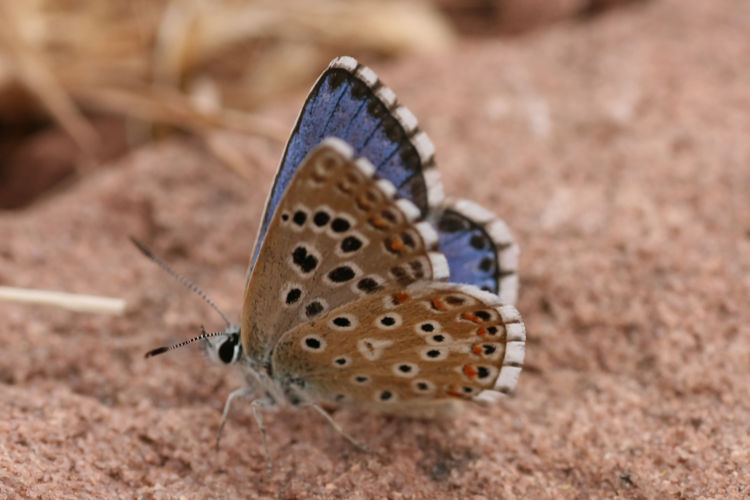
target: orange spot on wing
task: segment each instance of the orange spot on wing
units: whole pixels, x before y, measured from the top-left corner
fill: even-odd
[[[471,313],[462,313],[462,318],[473,322],[478,323],[482,321],[479,317]]]
[[[445,303],[441,299],[435,298],[436,299],[432,299],[431,303],[433,308],[437,310],[444,311],[448,308],[447,307]]]
[[[472,350],[475,354],[479,355],[482,355],[483,351],[483,350],[480,344],[475,344],[472,346]]]
[[[454,388],[453,387],[448,390],[448,394],[451,396],[456,397],[462,397],[462,394]]]
[[[482,337],[486,336],[488,332],[486,328],[482,327],[481,327],[477,330],[477,334],[481,337]]]
[[[448,390],[447,391],[448,395],[459,398],[466,399],[466,395],[462,393],[458,387],[456,386],[450,386]]]
[[[473,366],[471,365],[464,365],[463,370],[464,374],[471,380],[475,378],[478,373],[477,369]]]
[[[376,215],[376,216],[371,217],[370,220],[371,224],[377,228],[382,229],[387,227],[388,225],[387,221],[381,217]]]
[[[401,304],[409,300],[410,300],[410,296],[407,293],[403,292],[399,292],[395,294],[394,293],[394,298],[397,303]]]
[[[400,253],[406,250],[405,246],[403,242],[399,237],[395,236],[389,238],[389,245],[392,250]]]

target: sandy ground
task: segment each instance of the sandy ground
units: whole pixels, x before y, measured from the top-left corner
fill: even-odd
[[[528,329],[527,364],[515,395],[490,408],[469,407],[453,422],[400,419],[344,409],[334,416],[349,432],[382,453],[382,457],[356,452],[311,410],[283,410],[266,415],[275,473],[267,477],[258,433],[248,403],[235,405],[219,452],[212,447],[225,396],[240,383],[236,374],[208,364],[196,347],[144,361],[145,350],[221,326],[220,319],[136,252],[126,239],[130,233],[142,239],[171,264],[197,281],[232,318],[239,315],[246,266],[267,190],[281,152],[280,146],[255,139],[235,141],[253,167],[254,182],[245,182],[186,139],[144,149],[28,208],[0,216],[0,283],[122,297],[129,303],[125,317],[100,316],[1,303],[3,349],[0,355],[0,498],[309,498],[658,498],[750,498],[750,140],[750,4],[738,1],[666,0],[620,10],[592,21],[563,25],[511,41],[478,41],[464,44],[451,54],[416,58],[376,70],[418,117],[436,145],[447,193],[474,199],[502,215],[513,229],[522,249],[520,308]],[[267,115],[291,126],[302,97],[268,109]]]

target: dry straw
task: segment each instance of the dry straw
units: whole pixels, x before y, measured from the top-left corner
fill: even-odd
[[[214,130],[230,130],[284,142],[287,127],[257,117],[251,112],[267,101],[310,81],[332,56],[353,52],[394,57],[408,52],[441,50],[454,40],[449,25],[430,3],[370,0],[252,0],[117,0],[30,0],[23,2],[0,2],[0,14],[7,29],[0,30],[0,116],[7,108],[22,113],[34,113],[36,103],[62,127],[89,158],[95,158],[96,134],[85,118],[88,113],[108,113],[132,119],[139,123],[169,125],[207,139]],[[14,91],[18,85],[35,98],[20,104]],[[222,149],[208,147],[215,153]]]
[[[45,290],[19,288],[13,287],[0,286],[0,300],[40,305],[49,305],[79,312],[121,315],[124,313],[126,304],[122,299]]]
[[[160,129],[187,131],[200,139],[209,151],[245,178],[253,177],[246,160],[220,134],[224,130],[257,136],[281,143],[288,133],[287,126],[258,117],[253,111],[271,99],[309,83],[334,55],[367,53],[387,57],[418,51],[442,50],[453,42],[452,30],[431,3],[372,0],[25,0],[24,2],[0,1],[0,118],[15,122],[31,121],[41,113],[49,116],[71,137],[88,165],[96,162],[99,137],[86,116],[99,113],[122,117],[131,129]],[[70,309],[121,314],[125,303],[117,299],[34,290],[1,288],[0,300],[52,305]]]

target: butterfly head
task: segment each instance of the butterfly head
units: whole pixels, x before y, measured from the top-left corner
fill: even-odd
[[[218,335],[211,337],[206,337],[201,340],[201,346],[208,357],[215,363],[228,365],[235,363],[241,359],[243,354],[240,331],[240,325],[230,325]]]

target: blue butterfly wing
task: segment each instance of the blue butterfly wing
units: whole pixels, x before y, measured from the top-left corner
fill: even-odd
[[[431,206],[440,201],[442,193],[438,175],[434,165],[434,149],[428,137],[418,128],[416,119],[407,109],[397,103],[394,93],[380,82],[374,72],[350,57],[341,57],[334,60],[313,87],[303,107],[289,140],[267,202],[251,264],[253,269],[272,217],[296,171],[308,153],[324,139],[331,136],[343,139],[353,147],[355,156],[364,156],[375,166],[377,174],[393,183],[399,195],[410,200],[426,216]]]
[[[470,284],[499,295],[504,304],[515,304],[518,286],[517,273],[518,249],[504,223],[487,210],[467,200],[447,202],[436,222],[440,249],[447,259],[450,271],[450,281],[460,283]]]
[[[451,281],[474,285],[499,295],[504,303],[515,304],[518,284],[516,274],[518,250],[505,225],[490,213],[468,201],[457,201],[443,205],[442,189],[434,160],[434,147],[425,133],[419,129],[412,113],[398,103],[394,93],[380,82],[374,72],[350,57],[341,57],[334,60],[319,78],[307,97],[288,142],[266,205],[251,263],[253,269],[272,217],[299,166],[310,151],[324,139],[331,136],[341,138],[353,147],[355,156],[364,156],[375,166],[377,174],[393,183],[399,195],[410,200],[436,226],[440,248],[448,261]]]

